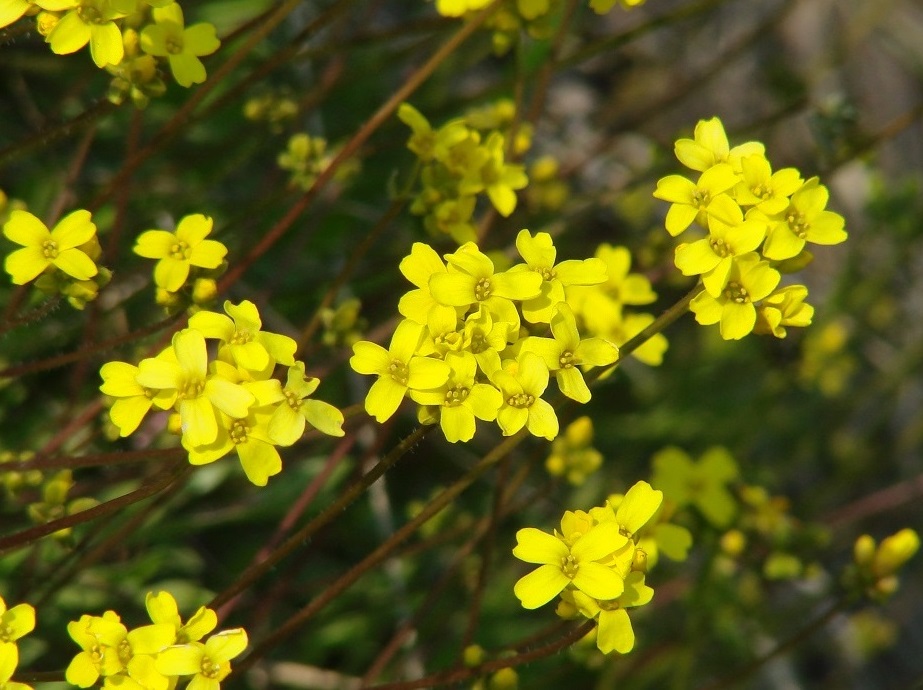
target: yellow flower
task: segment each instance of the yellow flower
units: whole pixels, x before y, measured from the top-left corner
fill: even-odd
[[[565,288],[572,286],[586,286],[604,283],[608,278],[605,264],[600,258],[592,258],[584,260],[567,260],[556,264],[556,251],[550,234],[541,231],[533,237],[528,230],[524,229],[517,235],[516,242],[517,249],[526,263],[514,266],[511,271],[533,271],[542,277],[540,296],[523,301],[521,309],[525,319],[531,323],[550,323],[556,304],[565,301]]]
[[[771,334],[778,338],[784,338],[787,334],[785,326],[805,327],[811,324],[814,312],[814,307],[804,301],[808,295],[808,288],[803,285],[791,285],[776,290],[764,299],[762,303],[757,307],[757,322],[753,332],[760,334]]]
[[[261,406],[250,409],[245,416],[236,418],[220,412],[216,436],[213,442],[194,446],[184,443],[189,453],[189,462],[194,465],[201,465],[213,462],[223,457],[232,451],[236,452],[247,477],[256,486],[266,486],[269,478],[280,473],[282,469],[282,462],[269,431],[269,425],[273,411],[271,407]],[[258,405],[268,401],[258,400]]]
[[[475,418],[493,422],[502,403],[501,393],[491,385],[476,382],[477,362],[473,354],[466,352],[447,352],[444,362],[452,369],[448,379],[440,388],[424,391],[411,391],[410,396],[414,401],[422,405],[439,406],[439,422],[447,441],[454,443],[459,441],[466,442],[473,438],[475,431]]]
[[[192,679],[187,687],[190,690],[219,690],[221,681],[231,673],[230,661],[241,654],[248,644],[247,633],[242,629],[233,629],[214,634],[203,644],[195,641],[185,645],[169,647],[158,655],[156,665],[159,672],[169,676],[193,675]]]
[[[3,0],[0,4],[0,28],[3,28],[17,21],[27,14],[31,14],[36,12],[40,9],[34,0]]]
[[[778,271],[770,267],[768,262],[761,260],[755,251],[735,258],[729,272],[727,282],[719,291],[711,292],[708,286],[691,301],[690,308],[695,314],[697,322],[703,325],[720,324],[721,337],[726,340],[742,338],[753,330],[756,323],[756,310],[754,303],[764,299],[775,289],[781,277]]]
[[[434,275],[447,273],[446,265],[435,250],[427,244],[415,242],[409,255],[403,258],[399,265],[399,269],[406,279],[418,288],[402,295],[397,309],[401,315],[422,325],[427,323],[431,314],[443,320],[454,320],[458,314],[456,308],[442,305],[435,300],[430,292],[429,285],[430,278]]]
[[[783,260],[797,256],[805,247],[806,242],[824,245],[834,245],[847,240],[847,234],[844,229],[845,218],[834,212],[825,210],[829,195],[827,188],[820,184],[816,176],[806,182],[792,195],[789,205],[771,225],[762,252],[765,257],[772,260]]]
[[[8,609],[4,600],[0,596],[0,643],[13,643],[34,630],[35,624],[35,609],[31,605],[23,603],[14,606]]]
[[[406,145],[422,162],[430,162],[437,154],[437,150],[444,152],[467,137],[468,131],[462,120],[458,119],[450,121],[437,130],[433,130],[428,120],[414,107],[410,104],[405,102],[399,106],[397,113],[399,119],[411,128],[412,134]]]
[[[561,302],[556,305],[550,326],[554,338],[528,337],[522,341],[522,352],[534,352],[540,356],[548,370],[554,372],[559,388],[564,395],[578,402],[585,403],[591,399],[591,394],[578,367],[585,366],[591,367],[604,366],[614,363],[618,358],[618,347],[601,338],[591,338],[581,339],[573,312],[567,304]]]
[[[727,487],[738,475],[738,468],[731,454],[724,447],[711,447],[695,462],[683,450],[672,446],[660,450],[652,459],[653,473],[652,484],[662,490],[667,499],[681,507],[692,504],[714,527],[727,528],[737,511],[737,502]]]
[[[695,220],[702,227],[707,227],[707,215],[710,205],[718,195],[730,191],[738,181],[738,176],[728,163],[720,163],[704,171],[696,183],[680,175],[670,175],[660,179],[653,194],[654,197],[671,203],[666,216],[665,227],[672,236],[676,236],[685,231]]]
[[[152,12],[155,24],[145,27],[141,34],[141,48],[148,54],[159,57],[166,57],[175,80],[182,86],[189,87],[193,84],[203,83],[206,79],[206,69],[199,58],[214,53],[220,46],[220,41],[217,39],[214,26],[208,23],[201,23],[185,28],[183,14],[179,4],[174,2],[164,7],[156,8]]]
[[[730,148],[722,122],[719,118],[714,117],[708,120],[700,120],[695,127],[694,139],[682,138],[676,141],[674,151],[677,158],[682,164],[691,169],[702,172],[720,163],[729,163],[735,172],[742,172],[741,162],[743,157],[751,155],[764,155],[764,145],[754,141]]]
[[[143,387],[137,381],[138,367],[124,362],[115,361],[104,364],[99,373],[104,382],[100,387],[100,391],[117,399],[110,409],[110,418],[119,429],[121,437],[127,437],[136,430],[152,405],[156,404],[162,410],[169,409],[173,403],[173,396],[168,393]]]
[[[513,555],[526,562],[541,566],[520,579],[514,586],[514,593],[526,609],[535,609],[547,603],[569,586],[591,598],[606,600],[617,598],[624,591],[624,580],[618,572],[599,562],[613,553],[615,545],[625,541],[618,532],[618,525],[613,522],[606,522],[595,525],[569,544],[558,536],[551,535],[534,528],[521,529],[517,533],[517,545],[513,551]]]
[[[644,583],[644,574],[640,572],[630,572],[625,579],[623,593],[616,598],[605,600],[590,597],[581,592],[573,592],[572,597],[577,608],[589,619],[598,616],[597,645],[601,653],[608,654],[614,651],[625,655],[634,648],[635,636],[626,609],[647,604],[653,599],[654,590]]]
[[[36,217],[27,211],[13,210],[3,228],[4,235],[12,241],[23,246],[6,257],[4,268],[11,275],[14,284],[21,285],[28,283],[52,266],[78,280],[87,280],[99,272],[92,259],[78,247],[90,241],[96,235],[96,226],[92,223],[90,211],[82,210],[75,211],[64,217],[51,231]]]
[[[397,409],[408,389],[429,389],[438,388],[448,380],[450,369],[446,362],[417,355],[424,335],[424,326],[405,319],[399,324],[394,333],[388,350],[370,341],[359,341],[353,345],[354,353],[350,360],[351,367],[360,374],[378,374],[378,379],[372,386],[365,400],[365,410],[380,423],[390,418]]]
[[[176,292],[185,284],[192,266],[210,269],[217,268],[222,262],[228,249],[218,241],[205,239],[212,231],[212,219],[201,214],[192,214],[181,219],[173,233],[163,230],[149,230],[143,233],[137,238],[134,252],[140,256],[159,260],[154,270],[154,280],[158,286],[169,292]]]
[[[98,67],[120,64],[124,56],[123,38],[119,27],[115,20],[124,17],[127,9],[125,0],[41,0],[40,4],[44,9],[54,11],[67,11],[57,23],[46,39],[55,54],[72,54],[89,43],[92,58]]]
[[[723,288],[730,272],[734,257],[756,250],[764,238],[767,230],[766,223],[748,214],[748,219],[745,221],[739,205],[727,195],[719,195],[710,206],[707,220],[709,231],[709,236],[690,243],[680,244],[675,251],[675,264],[685,276],[703,275],[703,282],[713,294]]]
[[[294,365],[294,354],[297,348],[296,342],[290,337],[261,330],[262,324],[257,307],[247,299],[236,305],[227,300],[224,304],[224,310],[228,316],[209,311],[199,311],[189,319],[189,326],[199,331],[207,338],[213,338],[222,341],[219,356],[234,363],[241,368],[256,372],[261,372],[277,363],[286,366]]]
[[[519,312],[511,300],[526,300],[539,296],[541,289],[542,277],[535,272],[511,271],[496,273],[492,260],[481,252],[475,244],[468,242],[453,253],[445,255],[446,260],[455,271],[433,273],[429,280],[429,289],[435,301],[446,306],[466,308],[483,303],[496,321],[512,324],[511,332],[516,333],[520,324]]]
[[[491,380],[503,395],[503,402],[497,416],[497,421],[505,436],[511,436],[526,426],[531,434],[553,440],[558,434],[559,424],[553,407],[540,397],[548,385],[549,370],[540,357],[533,352],[522,352],[514,367],[515,373],[502,369],[491,374]]]
[[[222,376],[208,372],[208,358],[204,336],[198,330],[184,329],[174,335],[172,347],[175,354],[175,361],[164,358],[149,358],[141,361],[136,381],[142,386],[158,390],[166,390],[175,394],[183,426],[183,442],[193,447],[213,443],[218,435],[217,409],[235,418],[244,417],[255,400],[254,396],[244,388]]]
[[[484,145],[488,155],[486,162],[473,174],[469,174],[460,184],[459,189],[464,193],[475,193],[484,189],[495,209],[502,215],[507,217],[514,211],[517,204],[516,190],[525,188],[528,184],[528,178],[522,165],[506,163],[504,159],[504,136],[498,132],[494,132],[488,138]]]
[[[286,383],[282,391],[285,399],[274,411],[268,425],[269,437],[276,445],[290,446],[303,436],[306,423],[328,435],[340,437],[344,435],[342,428],[343,414],[334,406],[322,401],[307,398],[317,389],[320,382],[319,378],[305,377],[305,364],[299,361],[289,368]]]
[[[472,12],[481,9],[489,4],[491,0],[436,0],[436,8],[438,13],[443,16],[452,17],[459,17],[468,12]]]
[[[740,205],[753,206],[768,215],[780,213],[788,206],[790,196],[802,186],[804,182],[796,168],[786,168],[773,173],[769,161],[761,154],[744,156],[741,160],[741,169],[742,179],[734,189],[735,198]]]
[[[591,418],[586,415],[578,418],[566,427],[563,435],[556,438],[553,442],[551,452],[546,461],[545,465],[550,474],[557,476],[565,475],[568,481],[573,485],[578,486],[584,483],[588,475],[594,472],[601,466],[603,458],[601,453],[592,447],[593,435],[593,426]]]
[[[177,604],[173,596],[168,592],[163,591],[156,593],[148,592],[145,601],[146,608],[153,623],[169,625],[175,630],[174,639],[167,644],[182,644],[192,641],[197,641],[214,629],[217,624],[217,616],[215,611],[204,606],[200,607],[189,619],[187,623],[183,624],[178,612]]]

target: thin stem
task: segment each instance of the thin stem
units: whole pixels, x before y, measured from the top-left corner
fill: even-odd
[[[283,559],[299,548],[303,547],[306,541],[322,527],[333,520],[353,502],[363,494],[367,488],[399,460],[434,427],[419,427],[400,443],[371,470],[349,488],[331,505],[287,540],[263,561],[252,565],[246,569],[236,581],[213,599],[209,606],[213,608],[222,606],[233,597],[246,589]]]
[[[798,646],[806,639],[825,626],[839,613],[843,610],[847,602],[846,598],[841,598],[835,602],[822,614],[791,637],[781,643],[765,655],[754,660],[745,666],[719,680],[700,688],[700,690],[722,690],[736,685],[750,676],[757,670],[776,657]]]
[[[150,482],[136,490],[83,511],[70,515],[0,538],[0,556],[62,529],[73,527],[119,510],[161,492],[192,470],[190,465],[183,463],[166,470],[155,476]]]

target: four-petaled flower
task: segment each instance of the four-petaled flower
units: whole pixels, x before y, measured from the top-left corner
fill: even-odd
[[[143,232],[137,239],[134,252],[144,258],[159,259],[154,271],[154,280],[158,286],[169,292],[176,292],[185,284],[192,266],[209,269],[217,268],[222,262],[228,250],[221,242],[205,239],[212,231],[212,219],[201,214],[192,214],[181,219],[174,232],[154,229]]]
[[[4,235],[12,241],[24,246],[5,257],[4,269],[11,275],[14,284],[23,285],[37,277],[52,266],[78,280],[87,280],[99,273],[95,263],[80,247],[94,238],[97,229],[91,220],[91,214],[85,210],[77,210],[62,218],[51,232],[34,214],[21,210],[13,210],[3,228]]]
[[[173,676],[189,675],[193,676],[187,687],[188,690],[218,690],[221,681],[231,673],[230,661],[241,654],[248,644],[247,633],[242,629],[232,629],[215,634],[208,638],[204,644],[200,642],[191,642],[185,645],[168,647],[158,655],[156,662],[157,670],[164,675]]]
[[[155,24],[145,27],[141,34],[141,46],[144,52],[154,56],[167,58],[173,76],[181,86],[189,87],[193,84],[203,83],[206,79],[206,71],[200,57],[212,54],[221,46],[216,36],[215,27],[208,23],[200,23],[185,28],[183,14],[179,4],[175,2],[161,8],[155,8],[152,12]]]

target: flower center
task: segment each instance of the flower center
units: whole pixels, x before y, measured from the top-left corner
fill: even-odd
[[[747,303],[751,301],[747,289],[739,283],[735,281],[730,281],[724,289],[724,295],[729,300],[741,304]]]
[[[434,339],[435,344],[443,346],[447,349],[456,350],[460,350],[462,347],[462,336],[458,332],[452,331],[443,334],[437,335]]]
[[[212,660],[208,656],[203,656],[201,664],[201,669],[200,673],[207,678],[213,679],[217,679],[220,674],[221,668],[220,664]]]
[[[127,639],[123,639],[119,644],[117,650],[119,659],[123,665],[127,665],[129,661],[131,661],[133,654],[130,643]]]
[[[468,346],[469,350],[474,354],[478,354],[483,352],[488,349],[489,346],[486,338],[484,334],[479,332],[475,332],[470,337],[470,342]]]
[[[249,427],[244,420],[234,420],[229,429],[229,436],[232,442],[236,445],[246,443],[248,439]]]
[[[444,405],[450,407],[455,407],[461,404],[469,395],[469,388],[460,386],[453,387],[447,391],[445,396]]]
[[[560,368],[565,369],[570,369],[577,363],[573,352],[569,351],[565,351],[560,354],[559,361]]]
[[[409,378],[409,373],[407,364],[399,360],[395,359],[388,365],[388,373],[394,381],[402,385],[406,386]]]
[[[709,237],[709,243],[715,254],[722,258],[726,257],[731,253],[730,249],[722,238]]]
[[[491,296],[491,282],[489,278],[481,278],[475,286],[475,297],[477,301],[483,301],[487,299]]]
[[[507,401],[507,406],[518,408],[527,408],[533,405],[535,401],[535,396],[525,393],[519,393],[509,397]]]
[[[693,205],[700,209],[706,207],[710,201],[710,194],[709,190],[697,189],[693,192],[692,197]]]
[[[204,379],[198,378],[187,379],[178,390],[178,397],[181,399],[192,399],[200,397],[204,391],[205,383]]]
[[[764,200],[772,197],[772,189],[767,185],[763,184],[759,184],[751,187],[751,192],[756,196]]]
[[[786,220],[792,232],[801,239],[805,239],[810,226],[802,213],[795,211],[791,211],[786,215]]]
[[[533,269],[533,270],[542,276],[544,281],[550,281],[556,277],[556,273],[552,267],[537,267]]]
[[[183,51],[183,41],[181,36],[171,36],[165,39],[165,47],[168,53],[174,55],[181,54]]]
[[[287,404],[296,412],[300,410],[302,404],[302,400],[300,396],[297,392],[287,388],[283,388],[283,393],[286,399]]]
[[[97,644],[92,646],[88,651],[91,659],[94,665],[98,667],[102,665],[104,661],[105,657],[105,650],[103,646]]]
[[[569,554],[561,559],[561,570],[568,578],[572,579],[577,575],[579,568],[579,564],[576,560],[573,555]]]
[[[93,0],[89,0],[89,3],[85,0],[85,4],[81,4],[77,9],[77,16],[86,24],[100,24],[105,23],[101,13],[97,7],[92,4]]]
[[[170,257],[179,260],[185,260],[189,259],[190,247],[186,241],[179,241],[170,247]]]
[[[57,244],[54,240],[45,240],[42,244],[42,248],[43,254],[46,258],[53,259],[58,256],[58,249]]]
[[[230,343],[240,345],[248,343],[252,341],[253,337],[249,330],[244,329],[242,330],[237,330],[232,337]]]

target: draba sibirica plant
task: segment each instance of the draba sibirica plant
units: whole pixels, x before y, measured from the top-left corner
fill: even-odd
[[[308,426],[334,436],[342,436],[343,414],[332,405],[310,398],[320,381],[305,376],[304,363],[294,361],[296,343],[291,337],[264,331],[256,305],[246,300],[237,305],[226,301],[224,314],[200,310],[189,320],[189,327],[174,334],[171,345],[153,357],[145,358],[137,365],[116,361],[105,364],[100,372],[104,382],[100,390],[115,399],[109,415],[123,437],[135,433],[153,407],[162,411],[172,410],[178,415],[182,447],[188,451],[190,464],[209,464],[235,451],[249,480],[260,487],[283,469],[277,446],[290,446],[299,440]],[[289,368],[285,384],[273,376],[277,364]],[[214,341],[216,349],[211,355],[206,340]]]
[[[610,505],[588,512],[566,512],[561,521],[561,529],[550,534],[534,528],[525,528],[518,531],[513,555],[525,562],[540,565],[537,569],[521,578],[514,587],[514,592],[526,609],[537,608],[560,596],[559,615],[566,618],[582,616],[597,621],[597,647],[604,653],[629,653],[634,646],[635,637],[626,609],[650,603],[654,590],[645,584],[647,561],[639,544],[639,533],[660,507],[664,495],[642,480],[630,488],[615,510]]]
[[[388,349],[366,340],[355,343],[350,364],[358,373],[378,375],[365,400],[366,411],[381,423],[390,418],[406,396],[420,405],[418,418],[424,423],[438,423],[449,442],[468,441],[475,435],[476,419],[496,421],[505,436],[513,435],[525,427],[533,435],[554,440],[560,427],[554,409],[544,397],[552,373],[562,394],[582,404],[592,397],[580,370],[611,365],[618,360],[618,346],[601,337],[581,337],[567,294],[569,287],[602,284],[607,278],[605,262],[597,258],[556,262],[556,251],[549,233],[520,231],[515,242],[523,261],[502,272],[472,241],[441,258],[429,245],[417,243],[401,263],[401,271],[417,288],[403,295],[398,308],[404,318],[395,330]],[[549,330],[553,338],[529,335]]]
[[[834,245],[847,240],[843,216],[826,209],[829,193],[815,176],[805,181],[794,167],[773,171],[761,142],[748,142],[731,148],[720,119],[714,118],[697,123],[693,139],[677,139],[675,153],[680,162],[700,175],[694,180],[677,174],[659,179],[654,197],[671,203],[665,218],[666,229],[673,237],[684,233],[695,223],[699,238],[679,244],[675,250],[675,264],[685,276],[699,276],[704,289],[689,304],[700,325],[718,324],[723,339],[739,339],[752,332],[766,333],[785,338],[787,326],[806,326],[811,322],[814,308],[805,302],[807,287],[795,284],[782,284],[782,274],[810,263],[812,257],[805,244]]]

